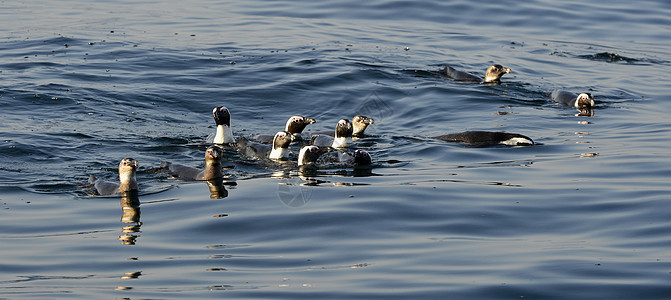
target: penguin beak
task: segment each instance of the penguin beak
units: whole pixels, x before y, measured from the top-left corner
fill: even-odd
[[[317,121],[315,119],[311,118],[309,118],[305,117],[304,120],[305,123],[308,124],[313,124]]]
[[[507,73],[511,73],[512,71],[512,69],[505,67],[504,68],[504,72]]]

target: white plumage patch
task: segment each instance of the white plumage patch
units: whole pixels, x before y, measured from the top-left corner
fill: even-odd
[[[222,144],[235,143],[235,140],[233,136],[231,127],[226,125],[217,125],[216,133],[215,137],[213,141],[214,144]]]
[[[530,140],[525,138],[519,137],[515,137],[501,142],[499,143],[510,146],[525,145],[531,145],[535,144]]]
[[[269,158],[272,159],[281,159],[288,158],[289,156],[289,149],[285,148],[279,148],[275,149],[272,149],[269,155]]]
[[[333,142],[331,146],[331,147],[336,148],[348,147],[352,142],[352,138],[350,137],[341,137],[337,138],[334,138]]]

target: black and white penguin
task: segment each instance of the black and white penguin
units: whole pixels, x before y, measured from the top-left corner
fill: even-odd
[[[320,156],[327,151],[328,151],[328,147],[320,147],[312,145],[307,145],[309,146],[304,146],[300,149],[297,163],[299,167],[311,166],[315,166]]]
[[[486,71],[484,80],[478,77],[462,71],[457,70],[449,66],[445,66],[444,69],[443,75],[451,79],[456,81],[460,81],[478,83],[499,83],[502,76],[508,73],[512,73],[511,69],[498,64],[495,64],[488,67]]]
[[[174,177],[185,180],[209,180],[223,177],[222,165],[223,151],[219,146],[209,146],[205,153],[205,168],[201,169],[179,164],[168,162],[162,162],[161,167],[170,173]]]
[[[139,165],[137,161],[132,158],[124,158],[120,163],[118,168],[119,176],[119,183],[101,180],[92,175],[89,176],[89,183],[93,185],[99,195],[111,195],[139,190],[138,189],[138,184],[136,178],[136,171]]]
[[[295,136],[293,138],[300,138],[301,134],[307,125],[313,124],[317,121],[315,119],[296,115],[289,118],[285,126],[285,130]]]
[[[573,93],[567,91],[557,90],[553,90],[550,96],[553,101],[560,104],[564,106],[573,107],[578,109],[585,108],[592,108],[595,104],[594,99],[590,93],[581,93],[577,95]]]
[[[534,145],[534,141],[528,137],[520,134],[501,132],[479,131],[467,131],[465,132],[449,134],[433,137],[432,138],[455,143],[466,143],[475,146],[491,146],[500,144],[510,146],[523,146]]]
[[[218,144],[226,144],[235,143],[235,139],[232,133],[231,124],[231,117],[230,112],[225,106],[220,106],[213,109],[213,114],[216,125],[216,133],[211,143]]]
[[[327,135],[319,134],[312,137],[311,144],[317,146],[324,147],[329,146],[335,148],[340,148],[349,147],[352,143],[352,139],[353,129],[352,122],[346,119],[341,119],[337,123],[333,137]]]
[[[290,154],[289,147],[294,137],[289,131],[280,131],[275,134],[271,145],[258,143],[242,138],[240,138],[238,142],[238,151],[247,156],[258,158],[269,158],[275,160],[284,160],[288,159]]]
[[[289,146],[294,138],[293,134],[287,131],[279,131],[274,137],[271,150],[268,156],[268,158],[276,160],[288,159],[290,153]]]

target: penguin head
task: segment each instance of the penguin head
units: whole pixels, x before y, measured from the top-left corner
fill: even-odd
[[[231,118],[229,110],[224,106],[218,106],[220,107],[215,107],[213,110],[213,114],[216,125],[226,125],[230,127],[231,125]]]
[[[575,104],[576,109],[577,108],[582,108],[586,107],[588,108],[592,107],[596,104],[595,103],[591,94],[589,93],[582,93],[577,96]]]
[[[213,161],[215,162],[220,161],[223,157],[223,151],[220,147],[216,146],[210,146],[206,149],[205,153],[205,157],[206,161]]]
[[[484,82],[487,83],[496,82],[500,81],[500,78],[504,75],[508,73],[511,73],[512,71],[511,69],[498,64],[494,64],[494,65],[489,66],[486,71],[485,78]]]
[[[275,134],[275,135],[273,139],[273,149],[284,148],[288,148],[291,143],[293,140],[293,136],[290,132],[286,131],[280,131]]]
[[[353,129],[353,135],[362,135],[366,128],[370,125],[374,124],[374,119],[361,115],[357,115],[352,119]]]
[[[292,134],[300,134],[304,130],[306,126],[310,124],[314,124],[316,119],[299,116],[295,115],[297,116],[292,116],[287,122],[285,127],[285,131],[287,131],[291,133]]]

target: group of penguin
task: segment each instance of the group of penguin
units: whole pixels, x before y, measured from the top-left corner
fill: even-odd
[[[288,120],[284,129],[273,136],[265,136],[261,135],[235,138],[232,133],[230,112],[224,105],[213,109],[216,131],[213,138],[207,140],[213,144],[205,150],[205,167],[201,169],[169,162],[161,162],[161,169],[177,178],[188,180],[210,180],[223,178],[223,147],[233,147],[242,154],[249,157],[276,160],[288,160],[291,152],[288,147],[294,143],[299,143],[303,145],[300,149],[297,160],[297,165],[302,168],[315,167],[321,156],[323,161],[329,161],[341,166],[369,166],[373,162],[370,154],[364,150],[358,149],[352,151],[353,138],[364,138],[367,126],[374,124],[374,119],[357,114],[352,120],[340,119],[337,123],[333,135],[324,132],[307,137],[303,137],[303,130],[309,125],[315,123],[315,119],[301,116],[293,116]],[[448,142],[463,143],[479,146],[497,145],[520,146],[534,145],[534,141],[525,135],[504,132],[482,131],[468,131],[431,137]],[[98,195],[111,195],[138,190],[136,171],[139,165],[137,161],[131,158],[124,158],[119,165],[119,182],[104,181],[91,175],[88,180]],[[496,64],[486,68],[484,80],[446,65],[439,75],[451,80],[476,83],[497,84],[502,76],[513,71],[509,68]],[[574,94],[566,91],[554,91],[549,95],[554,102],[579,109],[591,109],[595,104],[591,93]]]

